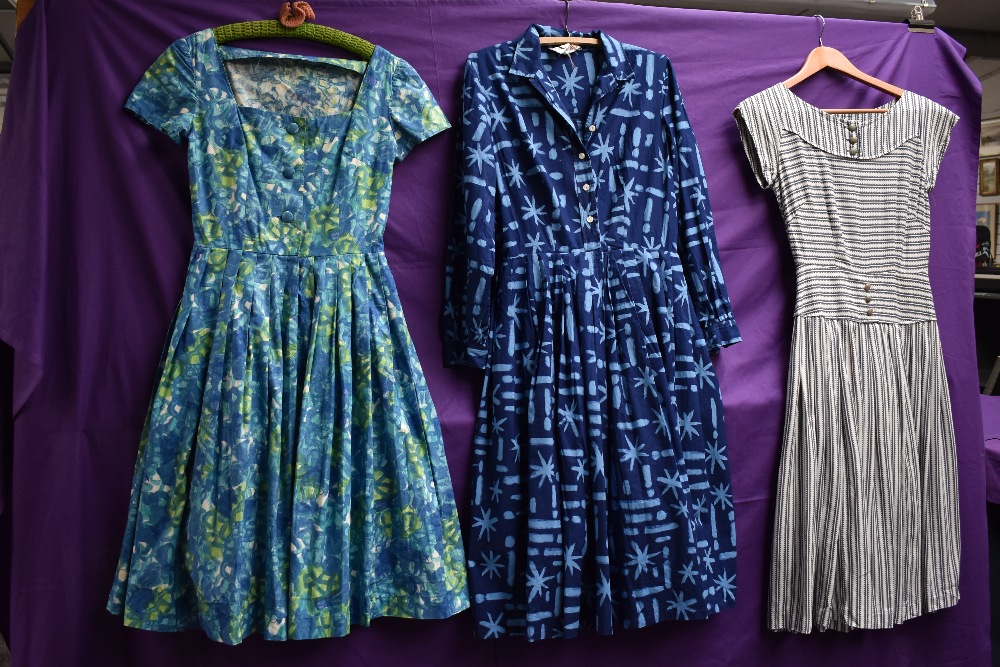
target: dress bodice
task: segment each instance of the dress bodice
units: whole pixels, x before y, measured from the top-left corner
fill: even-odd
[[[927,269],[930,237],[928,193],[932,186],[956,116],[931,100],[909,92],[885,106],[885,113],[832,115],[808,103],[778,83],[743,102],[738,108],[741,131],[760,185],[773,189],[782,212],[797,270],[797,314],[875,321],[909,322],[935,319]]]
[[[394,165],[418,142],[449,125],[424,83],[409,64],[377,46],[369,62],[267,52],[218,45],[210,29],[175,42],[146,75],[158,85],[138,86],[127,106],[176,140],[188,139],[192,210],[197,245],[280,255],[320,256],[381,251]]]

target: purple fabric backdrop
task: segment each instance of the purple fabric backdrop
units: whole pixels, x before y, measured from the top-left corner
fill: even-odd
[[[378,620],[342,639],[270,644],[255,637],[237,648],[214,644],[198,633],[160,634],[127,629],[103,609],[123,530],[136,448],[164,336],[181,287],[192,238],[183,150],[131,118],[120,106],[142,72],[171,41],[207,26],[274,15],[278,2],[40,0],[20,29],[0,154],[0,339],[13,346],[13,433],[0,460],[9,460],[0,559],[10,550],[4,627],[17,665],[143,665],[510,664],[660,664],[698,665],[987,664],[989,657],[984,461],[972,323],[974,208],[980,101],[978,84],[962,62],[963,49],[944,34],[911,34],[901,25],[829,20],[824,38],[863,69],[943,104],[961,116],[932,197],[931,279],[940,320],[959,449],[963,550],[960,605],[889,630],[796,636],[766,632],[764,605],[793,298],[793,269],[774,197],[755,186],[730,114],[738,101],[794,73],[817,40],[816,20],[573,2],[572,28],[606,30],[619,39],[668,54],[674,62],[708,175],[724,271],[745,342],[722,352],[718,364],[726,405],[739,540],[738,606],[707,621],[665,623],[615,636],[528,644],[516,640],[474,641],[469,613],[442,621]],[[442,421],[451,469],[465,524],[470,446],[478,378],[442,368],[438,324],[455,137],[448,132],[416,150],[398,169],[385,244],[409,324]],[[420,2],[409,0],[315,0],[318,20],[373,40],[415,65],[454,122],[458,117],[460,74],[468,52],[518,36],[532,22],[561,25],[563,4],[554,0]],[[795,90],[814,103],[839,106],[871,105],[874,94],[852,82],[817,77]],[[322,54],[321,45],[271,41],[262,47]]]

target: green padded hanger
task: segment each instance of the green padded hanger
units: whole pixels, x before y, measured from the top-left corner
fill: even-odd
[[[241,39],[280,37],[304,39],[336,46],[361,56],[366,60],[370,60],[374,52],[374,44],[351,34],[325,26],[310,23],[306,23],[294,28],[288,28],[277,20],[260,20],[227,24],[213,29],[216,41],[220,44]]]

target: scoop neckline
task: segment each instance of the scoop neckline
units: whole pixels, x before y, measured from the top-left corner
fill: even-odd
[[[904,89],[901,96],[874,108],[886,109],[885,113],[876,114],[866,113],[832,114],[808,102],[782,83],[777,83],[774,87],[783,91],[797,104],[813,114],[836,124],[845,125],[852,123],[860,127],[883,121],[885,119],[894,115],[897,109],[910,96],[910,91]]]
[[[355,59],[305,55],[229,46],[217,43],[213,29],[206,29],[213,48],[213,52],[228,96],[237,112],[242,115],[261,115],[299,121],[308,124],[317,124],[334,120],[345,122],[350,119],[372,86],[369,81],[371,72],[380,61],[385,49],[376,44],[371,57],[367,62]],[[230,52],[240,52],[239,58],[252,57],[297,60],[332,65],[360,73],[362,77],[350,108],[347,112],[314,116],[303,116],[258,107],[241,105],[238,101],[228,72],[225,67],[225,61],[232,59]],[[363,70],[358,67],[363,64]]]

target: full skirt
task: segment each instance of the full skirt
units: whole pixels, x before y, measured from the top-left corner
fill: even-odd
[[[960,549],[955,442],[947,383],[935,320],[905,324],[864,322],[800,315],[795,319],[774,533],[770,596],[770,628],[805,633],[817,629],[887,628],[924,613],[957,603]]]
[[[497,308],[505,315],[496,327],[478,420],[473,457],[473,513],[467,552],[476,631],[483,638],[519,635],[531,640],[574,637],[587,627],[602,635],[664,621],[705,618],[735,604],[736,566],[734,510],[720,388],[675,254],[630,249],[589,249],[550,255],[535,253],[506,261],[498,274]]]
[[[268,639],[299,639],[342,635],[380,615],[440,619],[468,607],[461,537],[441,435],[431,398],[409,337],[383,253],[315,257],[291,257],[196,246],[192,256],[186,287],[161,359],[159,384],[142,435],[122,553],[107,608],[123,615],[126,625],[164,631],[200,627],[214,640],[235,644],[256,631]]]

